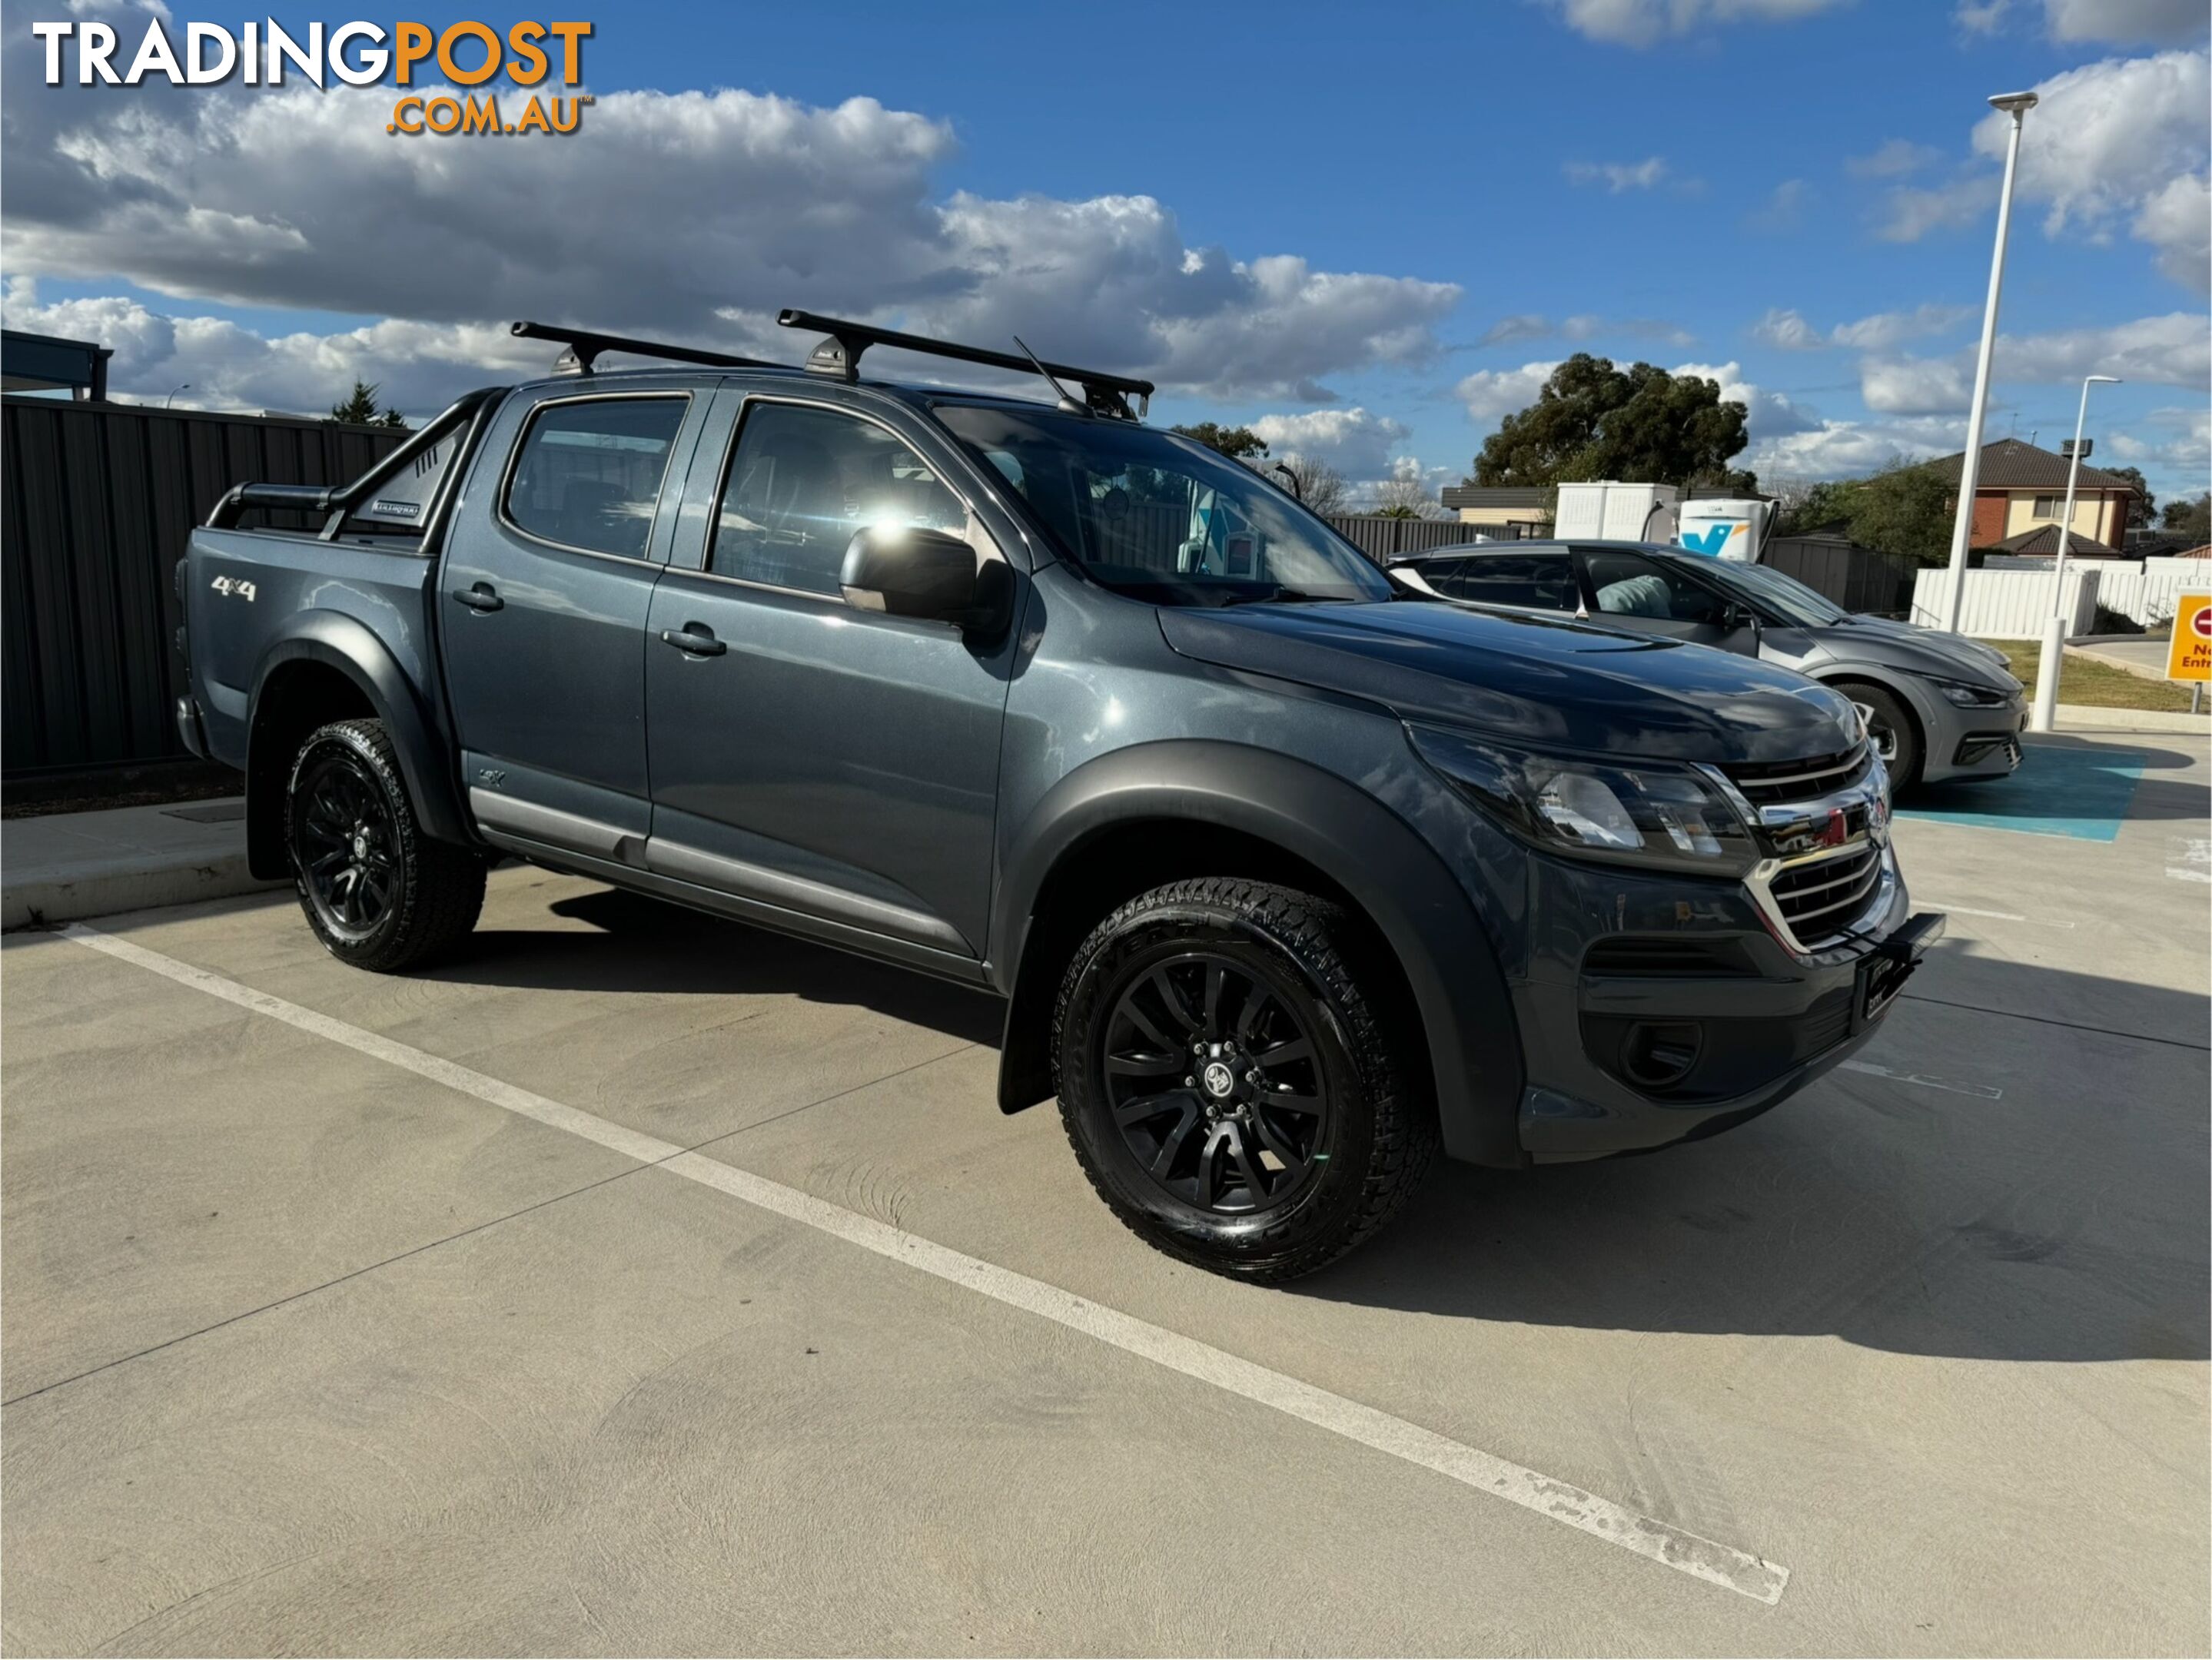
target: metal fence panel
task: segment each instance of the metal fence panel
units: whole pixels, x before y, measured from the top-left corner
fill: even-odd
[[[4,653],[5,709],[0,712],[0,775],[14,778],[186,758],[170,714],[185,675],[171,642],[181,618],[171,578],[189,533],[233,483],[256,481],[322,484],[348,482],[404,440],[404,432],[317,422],[14,396],[0,398],[0,653]]]
[[[1472,543],[1485,529],[1455,520],[1422,520],[1364,515],[1326,515],[1327,522],[1377,563],[1402,555]]]
[[[1960,611],[1960,633],[1984,638],[2039,639],[2054,608],[2053,572],[2047,569],[2035,571],[1970,570],[1964,573],[1966,584]],[[1943,628],[1951,579],[1948,568],[1932,567],[1918,572],[1911,620],[1923,626]],[[2100,572],[2087,567],[2069,563],[2069,635],[2084,634],[2091,631],[2100,589]]]

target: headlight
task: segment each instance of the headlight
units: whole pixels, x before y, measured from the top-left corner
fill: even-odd
[[[1603,861],[1686,869],[1713,876],[1739,875],[1749,870],[1759,857],[1750,831],[1718,788],[1698,770],[1677,763],[1618,763],[1534,754],[1445,729],[1411,725],[1408,729],[1418,753],[1460,790],[1528,841],[1549,850]]]
[[[1924,679],[1950,702],[1961,708],[1999,708],[2009,702],[2009,694],[1987,686],[1923,675]]]

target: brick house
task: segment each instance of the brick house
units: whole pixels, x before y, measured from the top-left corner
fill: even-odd
[[[2034,554],[2055,552],[2056,528],[2063,514],[2069,465],[2068,458],[2011,437],[1984,445],[1977,481],[1971,538],[1972,547]],[[2129,510],[2137,490],[2130,481],[2085,464],[2080,469],[2071,536],[2078,552],[2093,553],[2098,550],[2078,545],[2084,541],[2109,550],[2123,545]],[[1925,465],[1954,485],[1961,475],[1964,452]]]

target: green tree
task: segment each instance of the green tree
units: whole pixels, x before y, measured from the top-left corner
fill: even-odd
[[[2203,493],[2192,499],[2178,499],[2166,503],[2160,526],[2166,532],[2190,538],[2195,544],[2212,541],[2212,493]]]
[[[332,407],[329,418],[334,422],[363,425],[376,425],[404,429],[406,425],[404,417],[396,410],[387,407],[380,410],[377,399],[380,384],[369,384],[356,379],[350,394],[346,399]]]
[[[1170,430],[1204,445],[1232,459],[1249,460],[1268,454],[1268,445],[1246,426],[1224,427],[1212,421],[1171,427]]]
[[[2136,494],[2130,504],[2124,523],[2130,527],[2143,527],[2153,524],[2155,508],[2155,498],[2141,471],[2132,466],[2105,469],[2115,477],[2127,480],[2135,487]]]
[[[1815,483],[1778,520],[1778,534],[1797,534],[1840,525],[1852,542],[1883,551],[1903,555],[1924,563],[1939,563],[1948,558],[1954,520],[1954,488],[1930,467],[1895,457],[1869,477]]]
[[[1535,403],[1507,417],[1477,455],[1472,484],[1546,486],[1563,482],[1605,479],[1756,491],[1755,475],[1727,464],[1747,446],[1747,405],[1722,399],[1717,382],[1698,376],[1676,375],[1642,362],[1621,371],[1610,360],[1580,352],[1560,364],[1547,380]]]

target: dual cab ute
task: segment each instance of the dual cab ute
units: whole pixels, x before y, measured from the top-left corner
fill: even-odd
[[[1134,417],[1145,382],[789,312],[783,321],[828,335],[800,369],[529,324],[516,331],[567,344],[568,374],[469,395],[349,487],[240,486],[194,535],[178,576],[187,597],[187,743],[246,772],[252,868],[295,878],[307,923],[342,961],[396,972],[463,947],[494,860],[506,854],[905,965],[1005,999],[999,1105],[1011,1112],[1056,1096],[1074,1153],[1105,1202],[1153,1244],[1218,1272],[1285,1280],[1338,1258],[1402,1206],[1433,1152],[1503,1167],[1636,1152],[1709,1134],[1763,1112],[1866,1040],[1941,919],[1912,916],[1889,836],[1887,779],[1856,708],[1834,690],[1744,657],[1557,618],[1487,615],[1399,590],[1326,525],[1257,473]],[[860,356],[877,344],[1039,375],[1038,401],[860,378]],[[673,366],[598,373],[607,350],[653,356]],[[306,528],[240,528],[274,510]]]

